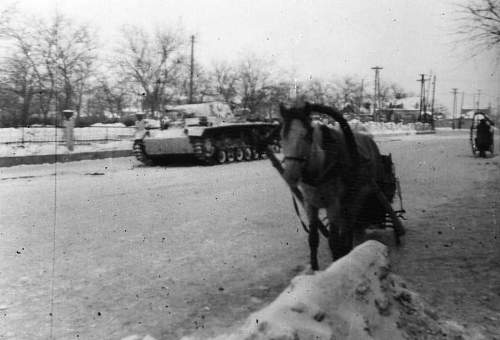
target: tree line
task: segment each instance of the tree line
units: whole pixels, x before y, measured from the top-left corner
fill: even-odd
[[[155,117],[164,112],[166,106],[187,103],[190,98],[190,39],[181,28],[162,27],[152,31],[136,26],[123,26],[119,32],[120,39],[114,48],[101,43],[96,32],[88,24],[78,23],[59,13],[48,20],[32,18],[27,19],[13,9],[0,14],[0,35],[4,56],[0,61],[0,126],[24,126],[32,124],[54,124],[59,112],[66,109],[75,110],[80,121],[99,121],[124,119],[135,108]],[[361,79],[351,76],[341,78],[313,79],[306,82],[295,82],[292,73],[281,69],[271,61],[253,54],[248,54],[236,61],[215,61],[209,66],[194,63],[192,98],[193,102],[220,100],[245,108],[253,115],[270,116],[277,110],[278,104],[298,96],[313,102],[341,107],[350,106],[355,110],[368,109],[372,96]],[[380,101],[387,103],[396,98],[402,98],[408,95],[398,84],[385,84],[381,86]]]

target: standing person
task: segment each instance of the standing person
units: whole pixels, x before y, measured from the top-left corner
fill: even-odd
[[[144,119],[144,113],[140,112],[141,113],[136,113],[136,119],[137,119],[135,123],[136,131],[139,132],[143,132],[146,128],[146,122]]]
[[[486,119],[481,119],[480,122],[477,127],[477,140],[476,140],[478,151],[479,149],[479,156],[482,157],[486,157],[485,151],[489,149],[491,144],[493,143],[492,138],[491,126],[488,123]]]
[[[72,110],[65,110],[63,111],[64,119],[63,123],[64,129],[64,133],[63,137],[66,142],[67,149],[70,151],[74,151],[74,127],[75,123],[74,116],[74,111]]]

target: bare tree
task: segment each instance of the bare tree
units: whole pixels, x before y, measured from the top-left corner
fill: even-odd
[[[350,76],[347,76],[336,82],[337,87],[339,90],[338,102],[336,104],[340,107],[344,107],[348,105],[354,109],[358,111],[361,103],[361,95],[362,97],[361,88],[362,86],[360,81],[354,77]]]
[[[458,31],[459,36],[473,46],[475,51],[473,54],[477,54],[477,52],[482,51],[489,50],[500,47],[500,0],[471,0],[465,5],[458,5],[461,13],[459,20],[460,27]]]
[[[95,86],[92,89],[92,94],[87,102],[87,111],[94,114],[101,114],[107,111],[118,114],[121,117],[123,117],[123,111],[128,104],[132,101],[131,94],[133,92],[127,79],[123,79],[113,80],[112,75],[102,75],[97,78]]]
[[[78,25],[61,15],[56,15],[49,23],[32,18],[26,19],[20,16],[11,18],[10,24],[2,27],[2,37],[9,40],[12,47],[12,60],[25,63],[23,68],[16,67],[16,63],[11,62],[3,66],[8,67],[12,76],[18,71],[17,77],[23,77],[23,72],[29,71],[33,85],[33,93],[26,98],[24,111],[31,111],[31,99],[35,102],[38,109],[37,113],[41,113],[46,118],[49,111],[58,111],[66,108],[79,110],[85,85],[91,74],[93,65],[96,60],[94,39],[87,25]]]
[[[203,102],[207,97],[211,97],[214,93],[212,80],[208,72],[206,72],[203,66],[195,62],[194,66],[193,83],[193,102]],[[185,64],[187,65],[183,65],[182,71],[178,73],[178,95],[177,102],[184,103],[186,99],[190,97],[190,71],[191,65]]]
[[[11,106],[7,108],[15,113],[14,124],[27,125],[35,92],[35,76],[32,68],[28,60],[21,54],[18,53],[7,58],[6,62],[0,69],[4,76],[1,83],[2,97],[6,98],[13,97],[19,100],[10,101]]]
[[[224,101],[229,103],[234,99],[237,94],[237,84],[238,76],[235,68],[226,61],[221,61],[223,62],[218,62],[213,65],[213,71],[211,72],[211,76],[214,88],[216,93],[221,96]]]
[[[140,28],[132,26],[128,26],[123,28],[124,45],[118,49],[117,59],[124,78],[128,78],[134,81],[143,96],[143,105],[153,114],[161,109],[161,106],[171,101],[174,96],[178,93],[180,74],[181,74],[183,65],[186,65],[185,58],[180,52],[180,48],[183,43],[178,33],[170,30],[158,30],[152,35]]]
[[[265,100],[266,94],[265,88],[272,83],[270,81],[271,75],[269,68],[269,63],[263,59],[250,55],[243,59],[240,63],[237,71],[239,84],[238,89],[238,93],[241,98],[242,105],[250,110],[251,113],[256,114]]]

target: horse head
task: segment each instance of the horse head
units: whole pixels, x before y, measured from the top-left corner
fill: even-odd
[[[354,137],[347,122],[339,111],[334,108],[315,104],[306,103],[304,105],[288,108],[280,104],[280,112],[283,122],[281,132],[281,143],[284,156],[283,164],[284,172],[284,177],[291,186],[296,186],[303,175],[304,171],[310,160],[312,154],[316,155],[314,148],[313,137],[315,134],[315,129],[312,124],[311,113],[315,112],[328,115],[338,122],[345,136],[347,149],[354,165],[358,162],[359,156]]]
[[[283,175],[285,179],[292,187],[296,187],[299,180],[311,154],[313,129],[311,125],[311,121],[310,112],[303,107],[294,107],[290,108],[280,105],[280,112],[283,122],[281,130],[281,141],[282,151],[284,155],[283,164],[284,171]]]

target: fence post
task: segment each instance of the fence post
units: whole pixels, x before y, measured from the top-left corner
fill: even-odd
[[[24,144],[24,127],[25,126],[21,127],[21,135],[22,133],[21,139],[21,143]]]

